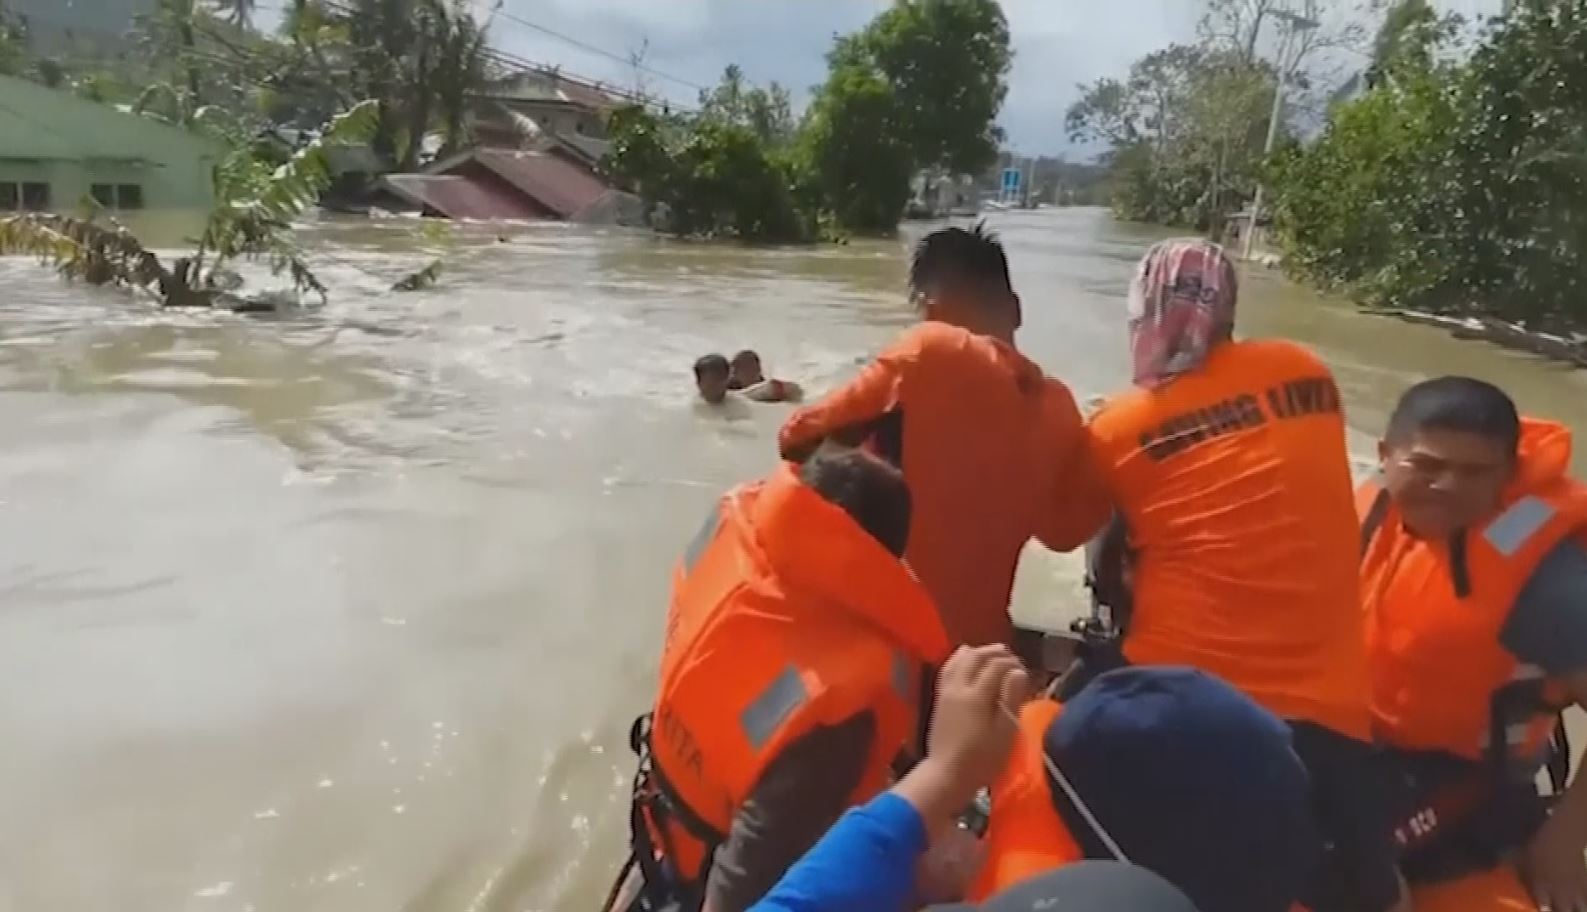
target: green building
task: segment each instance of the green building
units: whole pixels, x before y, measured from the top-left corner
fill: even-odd
[[[216,145],[192,132],[23,80],[0,76],[0,216],[14,211],[50,211],[69,214],[78,211],[84,198],[91,197],[111,211],[207,211],[213,203],[212,170],[221,152]]]

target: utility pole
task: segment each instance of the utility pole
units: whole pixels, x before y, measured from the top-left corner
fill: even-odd
[[[1263,154],[1264,160],[1270,157],[1276,145],[1278,130],[1282,118],[1285,85],[1290,74],[1286,62],[1281,60],[1276,67],[1276,79],[1273,104]],[[1251,257],[1265,189],[1264,184],[1259,181],[1252,203],[1243,242],[1242,258],[1247,260]],[[1285,22],[1295,31],[1306,31],[1320,27],[1320,23],[1285,10],[1273,10],[1269,13]]]

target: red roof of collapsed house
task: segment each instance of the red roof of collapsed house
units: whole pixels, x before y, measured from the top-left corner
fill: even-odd
[[[558,218],[569,219],[597,203],[612,190],[586,167],[573,163],[562,155],[550,152],[495,149],[482,149],[473,152],[470,158],[512,185]]]
[[[450,219],[491,220],[527,220],[544,218],[546,214],[529,200],[461,175],[393,174],[384,178],[385,185],[399,197],[412,204]]]

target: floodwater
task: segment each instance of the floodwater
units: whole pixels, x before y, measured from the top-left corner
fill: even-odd
[[[0,910],[493,912],[596,907],[620,855],[630,774],[627,725],[649,700],[671,564],[720,489],[770,467],[781,405],[709,413],[691,402],[689,363],[703,351],[758,347],[772,372],[824,390],[907,324],[901,242],[761,252],[559,227],[454,233],[441,286],[412,295],[385,292],[392,281],[427,261],[438,241],[401,222],[316,227],[307,240],[334,299],[309,317],[276,320],[160,313],[119,293],[65,286],[27,261],[0,262],[0,876]],[[1529,410],[1587,427],[1587,375],[1424,328],[1366,316],[1259,273],[1246,287],[1241,329],[1311,342],[1337,367],[1362,455],[1398,390],[1424,374],[1465,371],[1502,382]],[[998,215],[1028,319],[1020,343],[1086,399],[1125,380],[1122,297],[1130,266],[1155,236],[1088,209]],[[1077,607],[1074,562],[1034,556],[1022,569],[1020,615],[1052,622]]]

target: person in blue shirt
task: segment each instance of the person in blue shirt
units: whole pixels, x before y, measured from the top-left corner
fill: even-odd
[[[1311,861],[1312,832],[1304,771],[1275,717],[1221,682],[1189,669],[1157,668],[1119,671],[1096,679],[1072,699],[1073,714],[1087,734],[1079,750],[1060,750],[1058,765],[1077,763],[1072,776],[1048,766],[1056,788],[1060,778],[1090,806],[1085,818],[1099,838],[1075,831],[1078,846],[1105,845],[1112,851],[1086,849],[1032,875],[1004,879],[980,905],[951,907],[1011,912],[1052,908],[1066,912],[1177,912],[1197,908],[1187,896],[1198,895],[1207,912],[1249,909],[1286,910],[1288,900],[1260,904],[1252,900],[1240,863],[1260,869],[1262,878],[1287,877],[1290,896],[1298,895]],[[1002,647],[958,650],[942,669],[925,759],[890,791],[846,815],[755,907],[752,912],[896,912],[920,907],[917,874],[930,845],[954,831],[957,816],[984,784],[1002,783],[1011,755],[1018,764],[1029,754],[1011,717],[1030,684],[1023,669]],[[1276,821],[1292,821],[1296,833],[1275,832],[1271,843],[1241,856],[1235,866],[1212,864],[1227,880],[1209,879],[1196,867],[1221,851],[1251,846],[1229,827],[1244,830],[1253,821],[1234,812],[1227,821],[1185,818],[1222,805],[1267,809]],[[1187,789],[1198,797],[1188,805],[1172,796]],[[1110,757],[1122,776],[1109,778],[1104,771]],[[1033,746],[1038,755],[1053,747],[1046,740]],[[1283,775],[1259,775],[1276,764]],[[1142,791],[1142,797],[1122,799],[1130,791]],[[1232,795],[1235,788],[1252,790],[1252,794]],[[995,800],[992,827],[999,826]]]
[[[993,780],[1006,763],[1017,733],[1012,713],[1029,695],[1030,681],[1022,665],[1003,645],[959,649],[942,668],[925,758],[890,791],[846,815],[750,912],[889,912],[914,908],[916,869],[933,837],[946,833],[980,788]],[[1098,861],[1071,865],[1024,883],[980,906],[937,906],[938,910],[979,908],[991,912],[1021,912],[1058,907],[1067,912],[1198,912],[1182,893],[1152,872],[1126,863]]]

